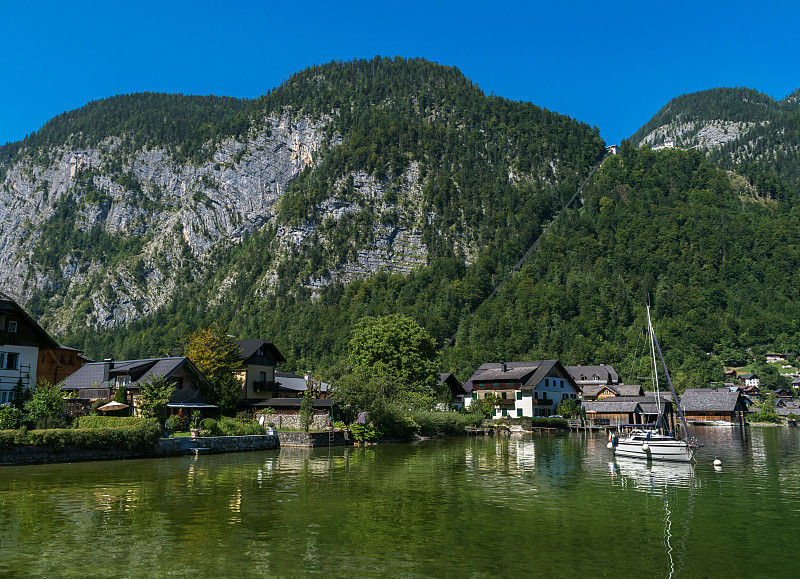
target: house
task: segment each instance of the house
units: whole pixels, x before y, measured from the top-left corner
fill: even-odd
[[[548,416],[555,414],[555,406],[564,399],[578,399],[579,389],[566,369],[558,360],[548,360],[504,363],[489,363],[481,365],[465,384],[465,389],[471,392],[471,397],[466,398],[465,405],[469,406],[472,402],[494,397],[498,400],[493,416],[494,418]]]
[[[741,383],[745,385],[745,387],[759,387],[760,381],[757,375],[749,373],[745,373],[738,376]]]
[[[748,410],[744,397],[740,391],[732,391],[727,388],[701,388],[697,389],[686,389],[680,400],[682,410],[687,419],[699,422],[706,422],[719,421],[740,423],[744,421],[744,415]]]
[[[779,400],[791,400],[793,397],[792,392],[784,388],[780,388],[773,391]]]
[[[584,385],[582,391],[582,399],[590,401],[599,400],[615,397],[625,397],[634,396],[639,397],[645,395],[641,385],[626,385],[618,384],[616,385]]]
[[[37,379],[42,378],[47,379],[50,383],[55,384],[69,376],[86,363],[94,361],[83,355],[83,351],[61,345],[53,349],[40,350],[37,372]]]
[[[620,377],[611,365],[600,365],[593,366],[567,366],[566,369],[572,378],[581,390],[586,386],[611,385],[615,385],[620,383]]]
[[[800,417],[800,401],[792,401],[779,401],[776,406],[776,410],[778,415],[784,418],[788,417],[789,414],[793,414]]]
[[[632,424],[638,424],[643,423],[642,410],[638,401],[632,400],[614,398],[610,399],[594,401],[585,401],[581,404],[585,410],[585,418],[587,423],[612,426]]]
[[[786,356],[782,354],[776,353],[766,353],[766,363],[777,363],[786,361]]]
[[[134,407],[134,415],[139,413],[137,401],[142,385],[152,376],[160,376],[172,383],[175,387],[175,391],[168,405],[168,414],[177,413],[184,409],[209,411],[218,407],[205,402],[205,392],[210,391],[211,385],[205,377],[186,356],[119,361],[108,360],[86,364],[64,380],[61,389],[75,392],[79,401],[86,403],[99,399],[107,399],[113,397],[119,388],[124,385],[128,392],[128,402]]]
[[[464,400],[468,393],[460,381],[451,373],[440,373],[436,388],[437,392],[444,392],[446,387],[449,391],[451,397],[450,402],[461,407],[464,405]]]
[[[59,348],[58,344],[9,296],[0,291],[0,405],[9,403],[15,398],[14,389],[20,381],[24,387],[31,388],[37,379],[39,356],[40,351]]]
[[[277,398],[280,394],[280,385],[276,378],[276,367],[278,363],[287,361],[272,343],[262,339],[249,339],[234,342],[240,348],[241,367],[235,374],[242,384],[240,398],[244,406],[269,398]]]

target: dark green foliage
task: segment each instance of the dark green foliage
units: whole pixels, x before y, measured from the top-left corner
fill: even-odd
[[[368,442],[376,440],[378,438],[378,434],[375,428],[370,424],[353,423],[349,426],[353,440],[357,442]]]
[[[200,429],[208,432],[211,436],[215,436],[219,434],[219,430],[217,420],[210,418],[204,418],[200,423]]]
[[[304,431],[308,432],[314,418],[313,401],[310,389],[307,389],[304,393],[300,406],[299,413],[301,425]]]
[[[681,125],[685,131],[684,139],[714,121],[725,121],[741,123],[740,128],[743,132],[736,138],[709,151],[709,158],[720,166],[745,176],[761,195],[784,201],[794,202],[800,189],[800,159],[796,153],[800,144],[800,109],[795,102],[797,91],[782,101],[776,101],[767,95],[754,90],[741,88],[717,88],[674,98],[645,125],[631,137],[631,142],[638,144],[651,131],[664,125]],[[691,129],[685,129],[688,123],[695,124]],[[677,146],[683,145],[679,137]]]
[[[22,411],[18,408],[12,406],[10,407],[0,407],[0,430],[10,430],[19,428],[22,425],[23,415]]]
[[[220,435],[229,436],[261,435],[266,434],[266,429],[253,420],[244,420],[236,418],[222,416],[217,423]]]
[[[47,446],[59,449],[66,447],[74,447],[86,449],[108,449],[147,450],[152,448],[161,435],[160,429],[157,423],[151,420],[146,420],[136,426],[120,428],[57,429],[26,431],[21,430],[0,432],[0,448],[4,447],[29,445],[34,446]]]
[[[77,428],[85,429],[90,428],[125,428],[139,426],[149,421],[149,419],[128,416],[124,417],[118,416],[94,416],[90,415],[77,418]]]
[[[418,433],[424,436],[440,436],[464,434],[466,428],[479,426],[483,422],[483,417],[472,413],[462,413],[446,412],[424,411],[417,410],[409,412],[409,416],[418,426]]]

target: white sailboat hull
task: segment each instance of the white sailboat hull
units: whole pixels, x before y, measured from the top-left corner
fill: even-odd
[[[651,440],[643,440],[639,437],[619,438],[614,447],[615,456],[652,460],[683,462],[692,462],[696,447],[683,441],[673,439]]]

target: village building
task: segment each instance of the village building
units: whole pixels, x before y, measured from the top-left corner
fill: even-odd
[[[581,398],[586,401],[591,401],[602,400],[607,398],[626,397],[634,396],[635,397],[644,396],[644,391],[641,385],[624,385],[620,384],[614,385],[593,385],[583,385]]]
[[[594,426],[616,426],[642,423],[642,410],[639,402],[635,400],[630,400],[623,398],[616,398],[599,401],[584,401],[582,405],[585,411],[585,417],[587,424]]]
[[[211,385],[205,377],[186,356],[119,361],[108,360],[86,364],[64,380],[62,390],[74,392],[76,396],[76,402],[81,403],[85,409],[91,401],[112,398],[123,385],[127,388],[128,403],[133,407],[133,414],[137,416],[141,412],[137,402],[143,384],[149,379],[156,376],[162,377],[175,386],[175,391],[168,404],[169,413],[177,413],[185,409],[199,410],[210,413],[217,406],[205,403],[205,393],[210,391]]]
[[[568,366],[565,368],[581,391],[586,386],[616,385],[621,382],[618,374],[611,365],[605,365],[604,364],[589,366]]]
[[[549,360],[502,363],[485,363],[477,369],[464,386],[471,392],[471,397],[464,400],[467,406],[476,401],[490,399],[497,400],[492,418],[551,416],[555,414],[555,407],[564,399],[578,399],[579,389],[565,367],[557,360]]]
[[[284,357],[272,343],[262,339],[248,339],[234,342],[240,349],[241,367],[234,373],[242,386],[240,392],[240,399],[246,403],[262,401],[266,399],[279,397],[280,391],[280,385],[276,378],[276,368],[278,363],[286,361]]]
[[[59,345],[58,348],[40,350],[37,371],[37,379],[47,379],[51,384],[56,384],[67,377],[72,374],[85,364],[94,361],[85,356],[81,350]]]
[[[444,392],[446,388],[450,393],[450,404],[456,406],[456,409],[461,409],[464,405],[464,399],[469,395],[464,386],[452,373],[440,373],[436,388],[437,392]]]
[[[16,387],[21,384],[23,388],[32,388],[38,378],[40,352],[58,349],[60,345],[48,335],[10,296],[0,292],[0,405],[7,404],[14,400]]]
[[[727,388],[699,388],[697,389],[686,389],[680,399],[681,408],[687,420],[697,422],[720,422],[743,423],[744,417],[748,410],[747,403],[739,390],[732,391]]]
[[[757,375],[750,373],[743,373],[738,376],[738,378],[743,385],[747,388],[754,387],[758,388],[760,385],[760,381]]]

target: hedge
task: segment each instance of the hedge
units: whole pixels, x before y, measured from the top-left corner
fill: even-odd
[[[0,431],[0,448],[5,448],[13,446],[47,446],[60,449],[68,446],[92,450],[103,449],[145,450],[153,448],[161,435],[161,430],[155,421],[145,420],[136,426],[120,428],[93,428],[37,430],[27,431],[23,429],[15,430]]]
[[[134,417],[103,416],[97,415],[95,416],[84,416],[77,419],[77,427],[82,429],[105,428],[122,428],[138,426],[151,419]]]
[[[464,413],[423,411],[410,411],[410,416],[419,426],[419,433],[425,436],[436,436],[462,434],[465,433],[466,428],[479,426],[483,422],[483,417],[476,414]]]

